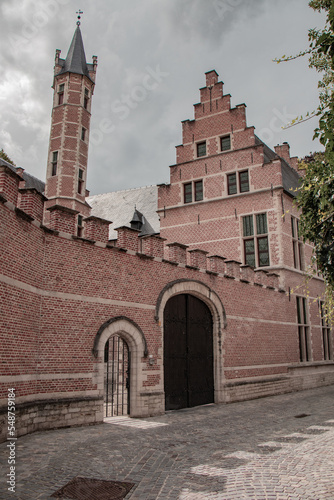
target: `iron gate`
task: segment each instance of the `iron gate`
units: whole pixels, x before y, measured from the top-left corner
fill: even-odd
[[[104,361],[105,368],[104,375],[104,413],[106,417],[126,415],[130,414],[130,352],[127,344],[120,336],[114,335],[107,341],[105,346]]]
[[[167,302],[164,313],[164,372],[165,406],[166,410],[185,408],[214,402],[213,352],[213,333],[211,312],[204,302],[189,294],[181,294],[173,297]]]

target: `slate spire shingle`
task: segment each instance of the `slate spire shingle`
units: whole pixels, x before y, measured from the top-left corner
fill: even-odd
[[[85,54],[81,31],[79,26],[77,26],[71,44],[69,48],[68,53],[62,68],[59,74],[62,74],[67,72],[84,75],[91,79],[89,72]]]

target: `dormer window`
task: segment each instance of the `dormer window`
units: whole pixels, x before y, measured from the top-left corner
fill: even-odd
[[[63,104],[64,98],[64,94],[65,84],[60,84],[58,88],[58,105],[59,105]]]
[[[202,142],[197,144],[197,157],[201,157],[206,156],[206,141]]]
[[[221,151],[226,151],[231,149],[231,142],[230,135],[222,137],[221,138]]]

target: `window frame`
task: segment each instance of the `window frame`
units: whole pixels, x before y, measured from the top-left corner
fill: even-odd
[[[201,141],[196,143],[196,150],[197,158],[199,158],[207,156],[207,143],[206,139],[205,141]],[[200,152],[200,148],[204,146],[205,148],[205,152]]]
[[[84,173],[83,169],[79,168],[78,173],[78,183],[77,190],[78,194],[83,194],[84,178]]]
[[[62,84],[59,84],[57,93],[58,95],[58,105],[62,105],[64,101],[65,85],[65,83],[60,83]]]
[[[83,237],[83,232],[84,228],[83,221],[83,216],[80,214],[78,214],[77,223],[77,236],[79,237]]]
[[[204,197],[204,190],[203,179],[199,179],[193,181],[187,182],[183,184],[183,200],[184,204],[192,203],[196,202],[203,201]]]
[[[303,271],[305,270],[304,251],[304,246],[301,238],[299,234],[299,219],[296,217],[291,215],[291,233],[292,237],[293,259],[293,264],[294,268]]]
[[[84,92],[84,101],[83,105],[84,109],[88,110],[89,98],[90,100],[89,89],[86,87],[85,87]]]
[[[232,172],[226,174],[227,180],[227,192],[228,196],[232,196],[238,194],[243,194],[250,191],[249,176],[249,171],[250,170],[246,169],[244,170]],[[246,174],[245,173],[247,174],[247,182],[241,180],[242,174]],[[235,192],[231,192],[231,187],[235,187]],[[231,183],[230,180],[234,177],[235,182]],[[246,184],[247,185],[247,189],[242,188],[242,186]]]
[[[242,224],[243,258],[245,264],[255,268],[266,267],[270,266],[270,253],[269,236],[267,216],[267,212],[262,212],[260,213],[250,214],[242,216]],[[260,247],[260,241],[266,241],[266,250],[263,251]],[[267,263],[261,263],[262,255],[267,255]]]
[[[222,152],[226,151],[230,151],[232,149],[231,146],[231,135],[229,134],[225,135],[220,137],[220,151]],[[225,140],[227,139],[229,140],[228,145],[228,147],[223,147],[223,141]]]
[[[326,316],[325,304],[323,301],[319,301],[320,318],[321,324],[322,337],[323,349],[323,359],[326,361],[333,361],[332,336],[332,330],[329,323],[328,319]]]
[[[57,175],[58,159],[58,151],[54,151],[52,152],[51,167],[51,176],[53,177]]]
[[[308,303],[306,297],[300,296],[296,296],[296,302],[297,322],[298,330],[299,352],[300,362],[308,362],[312,361],[311,351],[310,336],[309,314],[308,311]]]

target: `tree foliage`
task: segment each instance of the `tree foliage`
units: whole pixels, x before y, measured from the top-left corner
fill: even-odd
[[[15,166],[15,164],[8,156],[4,151],[3,148],[1,148],[0,153],[0,158],[1,158],[6,161],[10,163]]]
[[[319,124],[314,133],[314,138],[318,138],[325,150],[321,153],[316,153],[300,162],[300,168],[305,169],[305,175],[302,179],[301,185],[297,195],[297,206],[301,210],[300,223],[300,233],[303,238],[314,244],[314,261],[317,271],[321,273],[324,278],[326,286],[325,299],[329,318],[334,319],[334,184],[334,0],[311,0],[308,5],[316,11],[326,13],[326,22],[323,29],[309,29],[309,48],[295,56],[284,56],[275,62],[286,61],[309,54],[309,66],[319,72],[322,77],[318,84],[319,92],[319,105],[317,109],[304,117],[297,117],[291,125],[304,121],[311,116],[319,116]]]

